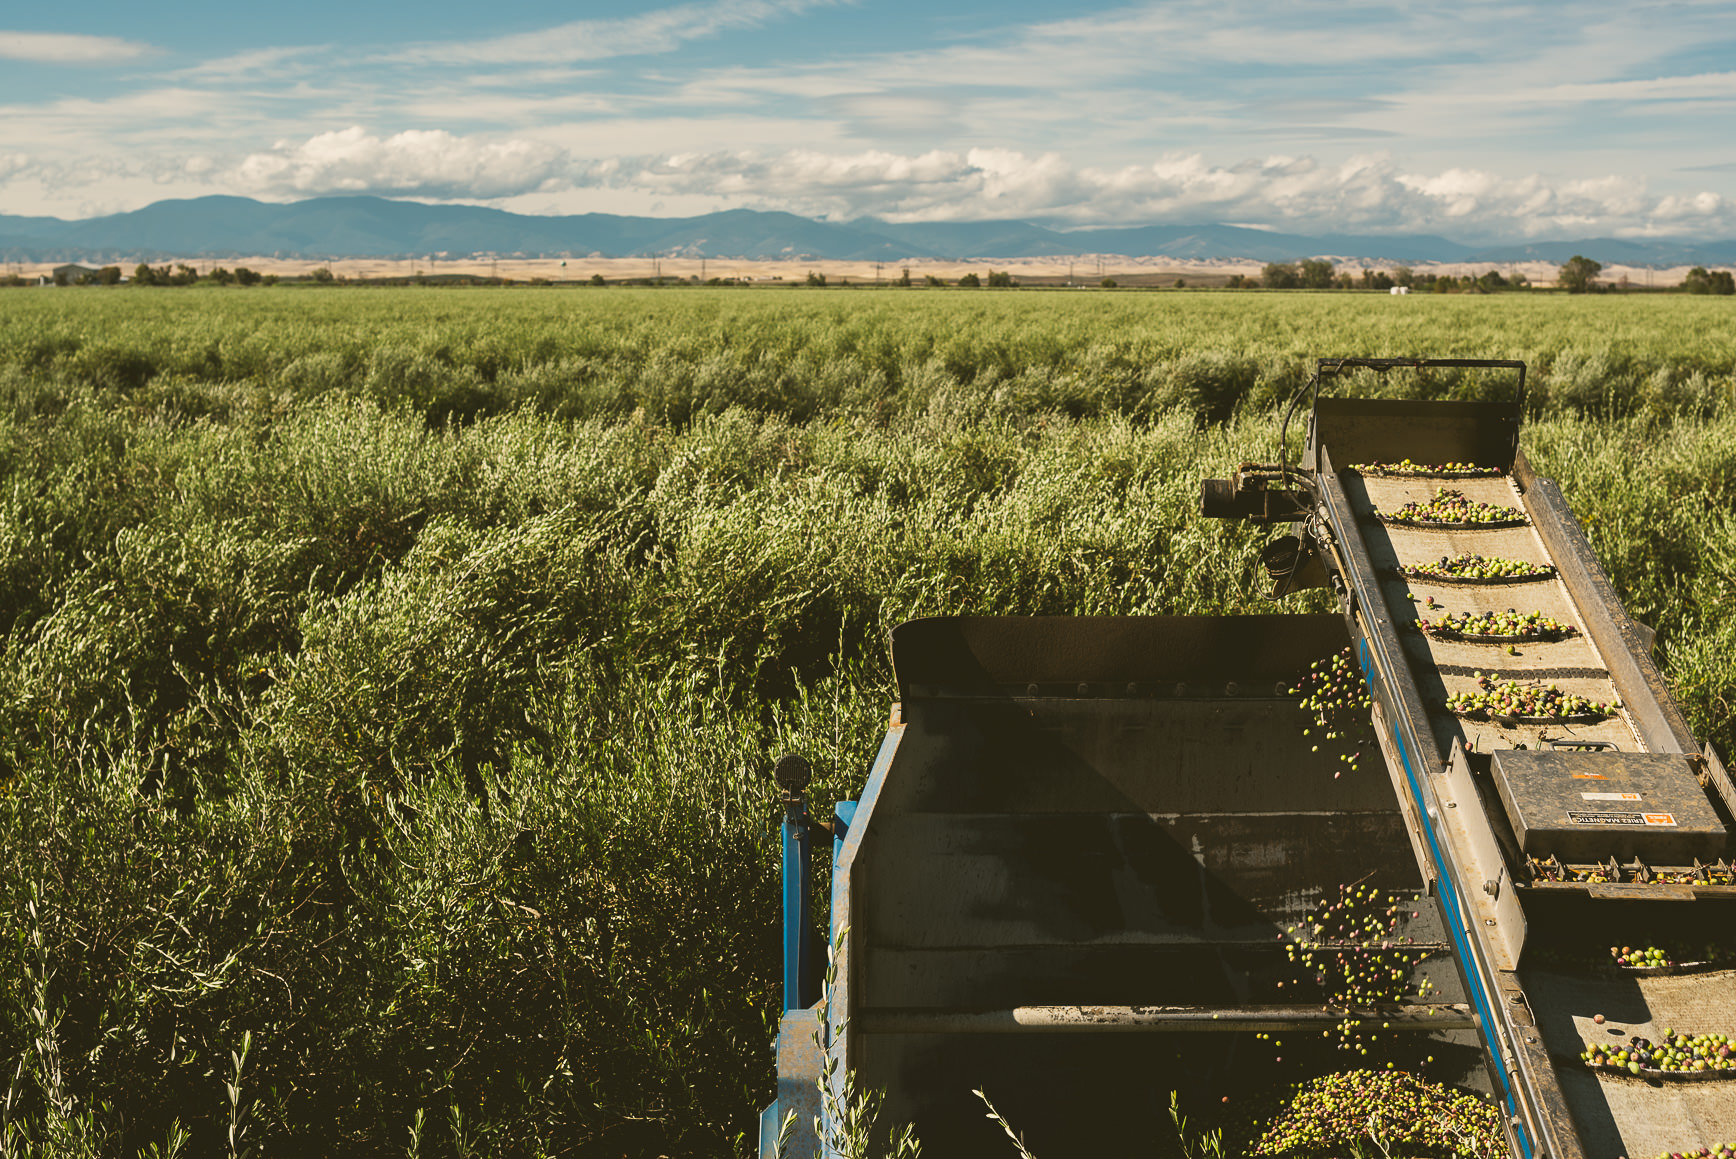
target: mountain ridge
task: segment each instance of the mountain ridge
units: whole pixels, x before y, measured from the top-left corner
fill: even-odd
[[[1001,259],[1095,255],[1270,261],[1316,257],[1389,262],[1560,262],[1577,253],[1610,264],[1645,266],[1736,264],[1736,240],[1590,238],[1474,246],[1433,235],[1298,234],[1222,224],[1057,228],[1028,221],[894,223],[872,218],[827,222],[784,212],[735,209],[691,217],[657,218],[595,213],[541,217],[470,205],[433,205],[368,196],[325,197],[280,204],[218,195],[155,202],[138,210],[79,220],[0,214],[0,258],[9,261],[157,261],[173,258],[412,258],[433,256],[598,257],[666,256],[867,261]]]

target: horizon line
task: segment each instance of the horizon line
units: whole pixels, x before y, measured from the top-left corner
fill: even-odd
[[[531,213],[472,202],[427,200],[370,193],[336,193],[279,201],[238,194],[217,193],[188,198],[163,198],[132,209],[72,218],[50,215],[14,214],[0,208],[0,219],[59,222],[68,225],[128,216],[162,206],[216,200],[245,202],[266,207],[280,208],[324,202],[360,200],[433,209],[476,209],[532,221],[593,217],[641,221],[691,221],[734,213],[786,216],[821,225],[843,227],[867,222],[894,227],[957,227],[987,225],[1021,225],[1061,235],[1125,230],[1214,228],[1237,230],[1278,240],[1288,237],[1316,240],[1354,238],[1409,240],[1432,239],[1471,249],[1590,242],[1613,242],[1635,245],[1707,245],[1736,244],[1736,238],[1672,234],[1545,236],[1466,241],[1439,232],[1336,229],[1318,233],[1303,232],[1304,227],[1221,221],[1154,221],[1111,223],[1062,223],[1040,217],[978,218],[900,221],[878,217],[839,218],[803,215],[792,211],[738,206],[696,214],[679,215],[631,214],[591,211],[580,213]]]

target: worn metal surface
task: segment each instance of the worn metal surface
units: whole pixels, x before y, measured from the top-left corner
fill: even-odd
[[[1579,862],[1597,861],[1612,855],[1624,860],[1638,856],[1653,864],[1689,864],[1696,858],[1712,861],[1722,853],[1727,835],[1686,758],[1675,754],[1510,750],[1492,755],[1493,780],[1523,853]]]
[[[1319,1029],[1336,1023],[1286,959],[1279,935],[1343,882],[1360,880],[1407,892],[1421,887],[1390,784],[1373,764],[1338,779],[1332,755],[1316,752],[1290,688],[1314,662],[1345,646],[1343,622],[1334,616],[916,621],[893,634],[903,722],[894,757],[874,778],[851,826],[839,872],[849,877],[835,920],[845,937],[847,992],[833,1017],[849,1020],[845,1055],[867,1085],[887,1088],[887,1118],[912,1121],[935,1152],[972,1153],[995,1145],[970,1087],[983,1084],[1039,1153],[1118,1153],[1152,1144],[1154,1120],[1128,1108],[1159,1105],[1170,1088],[1225,1093],[1288,1073],[1253,1032],[1294,1028],[1302,1038],[1283,1053],[1339,1067]],[[1415,1031],[1439,1057],[1474,1065],[1476,1053],[1434,905],[1420,900],[1398,935],[1416,938],[1438,1013]],[[1198,1030],[1229,1017],[1235,1032],[1211,1036],[1210,1057],[1200,1057]],[[1034,1024],[1050,1027],[1032,1040],[991,1027]],[[1054,1008],[1100,1011],[1076,1018]]]
[[[943,617],[918,619],[896,626],[890,639],[902,699],[909,701],[913,688],[927,695],[946,690],[1004,691],[1033,684],[1058,690],[1084,682],[1095,686],[1088,695],[1110,697],[1133,683],[1135,696],[1162,696],[1181,681],[1196,695],[1220,692],[1232,681],[1250,696],[1268,695],[1277,679],[1294,681],[1309,663],[1345,645],[1343,623],[1331,614],[1203,617]]]
[[[1484,948],[1484,962],[1497,974],[1514,970],[1522,957],[1528,923],[1513,882],[1512,859],[1504,855],[1498,834],[1487,822],[1491,804],[1480,789],[1471,756],[1455,741],[1453,756],[1445,773],[1435,781],[1437,813],[1436,826],[1453,851],[1471,920],[1468,933],[1473,930]],[[1492,995],[1497,1006],[1501,1003],[1498,984]]]
[[[1697,1150],[1700,1145],[1736,1139],[1736,1080],[1686,1084],[1593,1074],[1578,1064],[1577,1054],[1591,1041],[1622,1042],[1636,1035],[1658,1040],[1666,1027],[1685,1033],[1736,1032],[1731,1016],[1732,995],[1736,993],[1736,971],[1672,977],[1636,978],[1600,977],[1533,969],[1522,972],[1544,1042],[1560,1064],[1563,1091],[1593,1159]],[[1606,1019],[1601,1025],[1593,1020],[1599,1013]]]
[[[794,1118],[781,1159],[814,1159],[820,1153],[813,1123],[822,1110],[818,1083],[822,1073],[823,1052],[818,1040],[820,1022],[815,1009],[787,1010],[780,1020],[776,1048],[777,1074],[777,1097],[760,1115],[758,1153],[761,1159],[770,1159],[777,1154],[777,1141],[786,1116],[793,1114]]]
[[[1409,460],[1418,463],[1462,462],[1508,469],[1516,452],[1521,410],[1513,403],[1422,402],[1405,400],[1320,398],[1317,403],[1309,433],[1309,463],[1320,470],[1318,450],[1328,446],[1337,466]]]

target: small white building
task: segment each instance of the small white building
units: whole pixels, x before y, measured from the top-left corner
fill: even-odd
[[[1410,293],[1410,288],[1405,286],[1392,286],[1388,292],[1392,295],[1406,295]]]

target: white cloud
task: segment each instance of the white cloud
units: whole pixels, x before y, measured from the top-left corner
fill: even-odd
[[[118,38],[77,34],[29,32],[0,30],[0,59],[55,64],[90,65],[113,63],[132,60],[154,51],[151,46]]]
[[[1169,154],[1147,164],[1111,168],[1075,167],[1055,153],[1032,155],[1003,148],[906,155],[878,150],[844,154],[797,150],[776,154],[729,152],[694,153],[593,163],[581,183],[660,196],[714,195],[735,204],[844,219],[873,215],[901,221],[1027,218],[1077,225],[1262,221],[1299,233],[1445,231],[1468,239],[1584,233],[1644,234],[1668,228],[1701,231],[1736,229],[1731,202],[1714,193],[1658,197],[1648,193],[1643,180],[1620,176],[1562,181],[1535,174],[1514,178],[1460,166],[1432,173],[1410,171],[1385,155],[1366,155],[1330,165],[1308,156],[1273,156],[1220,166],[1196,154]]]
[[[418,196],[440,199],[493,199],[566,185],[571,167],[563,151],[532,140],[456,136],[443,130],[411,130],[380,138],[358,126],[317,135],[302,142],[281,141],[270,151],[248,155],[235,170],[238,184],[248,191],[276,194],[363,193]]]
[[[752,27],[829,2],[825,0],[718,0],[709,4],[687,4],[623,18],[582,20],[534,32],[483,40],[414,45],[390,55],[390,59],[423,63],[481,64],[555,63],[670,52],[688,41],[711,37],[726,31]]]
[[[300,76],[312,71],[320,64],[322,57],[329,57],[332,52],[331,46],[311,45],[253,49],[203,62],[173,74],[179,78],[209,82],[224,81],[246,81],[269,77],[279,80],[291,75]]]

